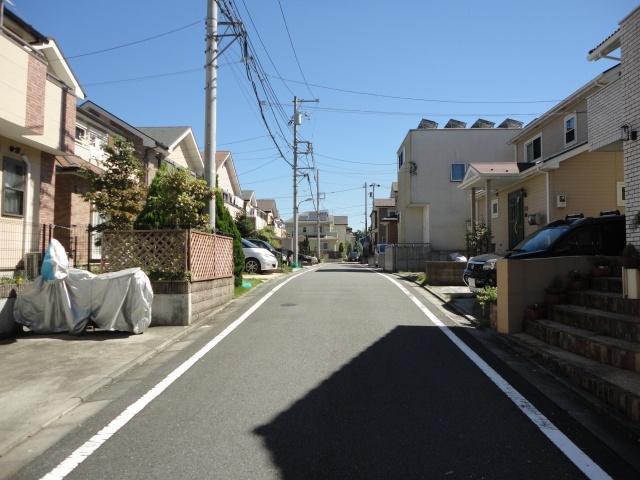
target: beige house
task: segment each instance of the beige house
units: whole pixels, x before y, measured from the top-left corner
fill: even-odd
[[[0,199],[0,220],[4,233],[2,254],[0,258],[0,270],[9,272],[29,266],[40,248],[40,224],[53,224],[55,192],[55,155],[73,154],[76,116],[76,100],[84,98],[84,92],[56,42],[40,33],[9,10],[5,9],[0,34],[0,67],[2,86],[0,90],[0,172],[2,187]]]
[[[192,172],[198,177],[202,177],[204,173],[204,162],[196,140],[191,127],[185,126],[180,126],[170,127],[137,127],[137,129],[149,137],[153,138],[167,150],[166,156],[162,160],[163,163],[167,163],[176,167],[186,169]]]
[[[347,244],[354,244],[353,236],[348,225],[348,216],[333,216],[326,210],[320,210],[317,215],[315,211],[301,212],[298,217],[299,233],[298,242],[302,242],[306,237],[309,241],[311,251],[318,252],[318,229],[319,227],[320,245],[320,255],[331,252],[338,252],[340,243],[342,243],[346,252]],[[285,221],[287,231],[293,232],[294,228],[294,220],[291,218]],[[290,237],[285,243],[285,247],[289,248],[292,240]]]
[[[432,251],[463,251],[465,247],[465,236],[468,219],[468,194],[457,187],[463,180],[469,164],[503,162],[513,161],[513,146],[508,142],[521,131],[522,123],[507,119],[494,129],[494,123],[479,119],[469,128],[462,122],[451,120],[441,129],[436,123],[423,118],[418,128],[409,131],[397,151],[398,169],[398,189],[396,208],[398,215],[398,242],[404,244],[414,244],[429,245]]]
[[[224,203],[230,214],[234,219],[244,211],[245,202],[242,197],[242,192],[233,159],[232,153],[228,151],[216,151],[216,165],[217,185],[222,195]]]
[[[547,223],[575,214],[597,216],[606,211],[625,212],[623,159],[618,130],[609,133],[603,121],[608,119],[607,110],[611,108],[611,103],[602,101],[604,95],[616,90],[620,84],[620,67],[616,66],[599,75],[520,131],[510,142],[515,151],[510,162],[471,163],[459,188],[470,193],[469,217],[475,224],[485,224],[492,233],[493,250],[501,254],[512,248],[525,237]]]
[[[286,227],[279,215],[276,202],[274,199],[257,199],[256,203],[259,210],[263,212],[267,215],[267,226],[272,227],[277,238],[281,239],[286,237]]]

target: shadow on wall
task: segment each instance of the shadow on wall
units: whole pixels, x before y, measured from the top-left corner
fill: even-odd
[[[435,327],[399,326],[372,345],[267,424],[254,429],[254,433],[260,436],[284,479],[404,479],[466,478],[580,478],[580,473],[494,385]]]

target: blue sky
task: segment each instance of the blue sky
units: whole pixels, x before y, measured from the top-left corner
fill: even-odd
[[[452,103],[399,100],[351,94],[311,86],[311,94],[304,84],[271,80],[280,103],[290,113],[292,92],[303,98],[318,97],[321,103],[307,105],[308,118],[300,129],[300,137],[313,142],[321,178],[321,191],[328,192],[321,206],[337,214],[348,215],[352,228],[364,227],[364,181],[381,184],[375,196],[388,196],[390,183],[396,178],[395,153],[407,130],[416,127],[422,116],[444,123],[451,117],[471,123],[480,116],[498,122],[508,116],[528,122],[614,63],[609,61],[587,62],[586,53],[609,34],[638,1],[626,0],[580,0],[522,2],[504,1],[472,1],[380,0],[323,1],[281,0],[302,70],[309,83],[343,89],[448,101]],[[79,1],[14,0],[11,9],[44,34],[56,38],[66,56],[73,56],[148,37],[201,20],[198,24],[159,39],[97,55],[75,57],[69,60],[91,100],[134,125],[192,125],[199,143],[203,146],[204,100],[204,71],[195,71],[204,64],[204,0]],[[219,59],[218,148],[233,150],[242,188],[255,190],[259,198],[276,198],[282,217],[291,216],[291,168],[277,154],[258,116],[256,103],[242,70],[240,49],[232,47]],[[302,81],[276,0],[234,0],[266,71],[275,76],[275,71],[261,46],[245,9],[245,2],[272,60],[283,78]],[[181,73],[131,81],[99,83],[174,72]],[[461,101],[504,102],[528,101],[532,103],[456,103]],[[309,186],[302,185],[301,198],[305,198]]]

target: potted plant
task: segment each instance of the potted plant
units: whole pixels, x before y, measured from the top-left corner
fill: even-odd
[[[640,255],[634,245],[628,243],[622,251],[621,259],[622,269],[623,291],[623,297],[631,299],[636,299],[640,298]]]
[[[497,326],[497,287],[488,286],[481,289],[476,295],[478,302],[482,309],[482,326],[490,325],[495,330]]]
[[[531,321],[545,318],[547,315],[547,309],[545,304],[539,303],[529,305],[525,308],[524,317],[525,321]]]
[[[611,271],[611,266],[612,262],[609,258],[601,256],[597,256],[592,259],[592,263],[593,267],[591,273],[593,277],[606,277],[610,275]]]
[[[560,276],[555,276],[549,286],[545,288],[545,303],[548,305],[555,305],[563,303],[565,297],[566,287],[563,280]]]
[[[568,279],[567,290],[571,291],[584,290],[588,288],[588,279],[586,275],[576,270],[571,270],[568,275]]]

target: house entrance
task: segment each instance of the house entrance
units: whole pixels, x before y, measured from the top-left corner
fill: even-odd
[[[509,249],[511,249],[521,241],[524,239],[524,197],[522,189],[508,194],[508,218],[509,240]]]

